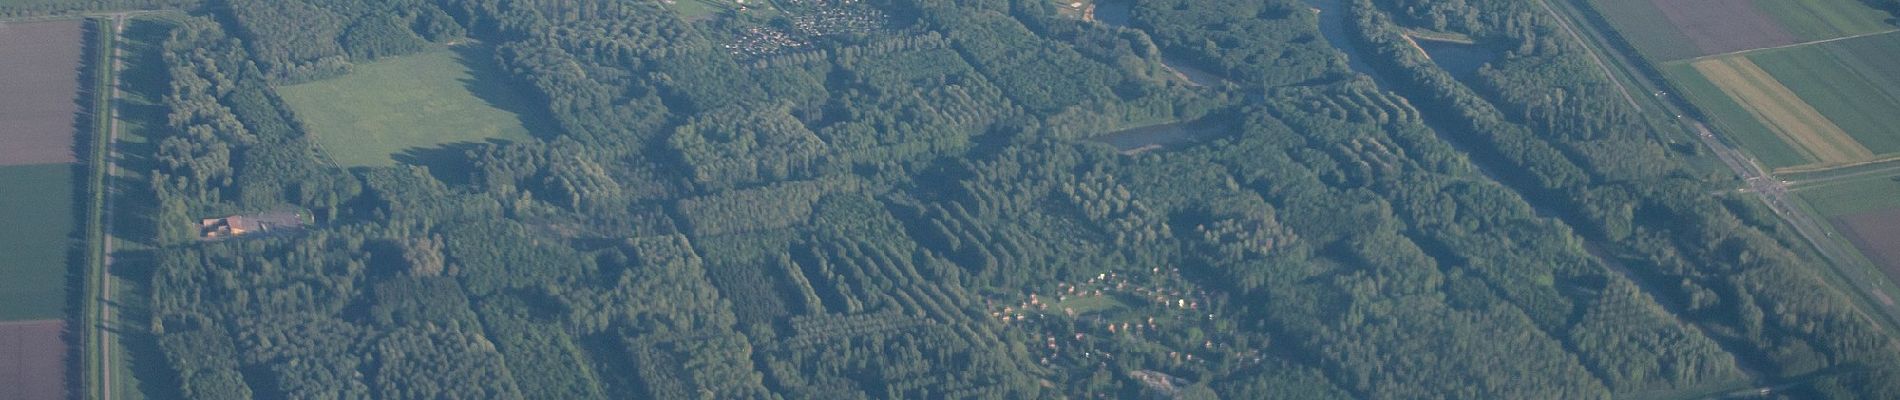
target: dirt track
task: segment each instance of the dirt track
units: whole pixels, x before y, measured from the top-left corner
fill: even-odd
[[[1798,39],[1770,16],[1754,7],[1751,0],[1651,0],[1656,7],[1685,35],[1701,50],[1701,55],[1717,54],[1796,43]]]
[[[84,22],[79,20],[0,24],[0,71],[7,71],[0,75],[0,166],[75,162],[73,151],[81,61]]]
[[[67,348],[62,342],[63,322],[58,320],[0,322],[0,399],[37,400],[54,400],[64,398],[64,385],[62,381],[66,370],[63,364]]]

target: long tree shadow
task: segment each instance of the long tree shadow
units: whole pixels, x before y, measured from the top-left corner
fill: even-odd
[[[155,157],[159,139],[153,134],[169,128],[163,125],[168,119],[168,110],[156,99],[162,99],[169,86],[169,76],[163,58],[161,42],[176,25],[169,21],[156,19],[134,19],[129,21],[123,34],[123,68],[120,73],[120,84],[123,96],[118,104],[121,120],[138,122],[134,132],[124,132],[117,143],[116,156],[112,161],[128,174],[113,177],[109,183],[116,194],[114,220],[115,234],[122,239],[149,246],[157,246],[154,216],[157,210],[156,200],[149,187],[149,178],[139,175],[158,170],[159,165]]]
[[[147,399],[184,399],[183,395],[176,386],[179,379],[165,359],[156,335],[144,324],[122,323],[114,329],[126,351],[126,361],[128,368],[138,380],[138,389]],[[156,265],[157,251],[153,250],[142,250],[115,253],[111,274],[120,279],[138,282],[151,282],[151,277]],[[131,285],[121,292],[125,299],[136,299],[117,303],[120,321],[150,321],[152,317],[151,309],[142,300],[150,297],[149,288],[145,285]]]
[[[101,50],[100,35],[104,26],[95,20],[87,20],[81,32],[81,61],[78,65],[76,97],[72,100],[76,103],[70,149],[76,160],[71,165],[68,177],[71,196],[71,230],[63,233],[66,237],[64,285],[66,289],[63,309],[66,323],[61,337],[67,345],[67,356],[64,365],[65,385],[72,394],[85,393],[86,349],[84,339],[94,327],[86,312],[92,294],[86,289],[92,261],[88,249],[92,244],[87,234],[89,222],[88,214],[94,206],[89,160],[97,153],[95,146],[101,113],[108,111],[99,109],[99,96],[108,95],[97,90],[101,69],[110,65],[96,65],[97,55]]]
[[[482,44],[468,44],[451,47],[458,62],[469,68],[472,77],[461,80],[466,90],[489,105],[514,114],[533,137],[547,139],[559,136],[564,132],[552,117],[548,106],[549,102],[536,91],[520,83],[511,77],[496,64],[492,48]]]
[[[471,183],[476,167],[474,157],[481,148],[509,143],[509,141],[498,139],[489,139],[483,142],[461,142],[449,143],[430,148],[410,148],[391,156],[398,162],[425,167],[431,176],[444,183],[451,185],[463,185]]]

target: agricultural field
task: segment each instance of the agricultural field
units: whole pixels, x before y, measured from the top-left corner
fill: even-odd
[[[63,375],[67,370],[61,366],[67,348],[60,343],[64,324],[58,320],[47,321],[0,322],[0,399],[54,399],[63,398]]]
[[[1666,64],[1664,73],[1726,131],[1777,172],[1799,172],[1820,170],[1887,159],[1900,152],[1900,121],[1890,117],[1900,112],[1900,75],[1896,75],[1895,58],[1900,57],[1900,32]]]
[[[67,349],[61,339],[75,227],[74,185],[75,175],[74,134],[79,116],[80,74],[85,22],[75,20],[20,24],[0,24],[0,72],[0,121],[0,256],[0,323],[0,399],[58,399],[64,390],[62,361]]]
[[[0,107],[0,194],[0,247],[0,295],[0,321],[62,318],[65,298],[65,281],[71,240],[74,234],[74,132],[77,119],[84,22],[72,21],[0,25],[0,72]]]
[[[1663,62],[1893,30],[1896,26],[1888,23],[1890,16],[1886,13],[1869,7],[1857,0],[1588,0],[1642,55],[1656,62]]]
[[[7,193],[0,197],[0,228],[0,263],[0,292],[0,321],[62,318],[66,292],[66,277],[71,240],[75,231],[73,196],[74,166],[70,164],[46,164],[42,165],[0,167],[0,193]]]
[[[0,80],[0,123],[0,144],[0,165],[23,165],[74,162],[73,135],[78,107],[79,72],[82,49],[80,44],[84,23],[78,20],[20,24],[0,24],[0,71],[6,71]]]
[[[1827,220],[1872,262],[1890,277],[1900,276],[1900,177],[1888,174],[1834,182],[1799,190],[1800,198]]]
[[[486,68],[479,51],[467,48],[439,50],[357,65],[352,73],[342,77],[278,88],[278,92],[310,129],[331,159],[341,167],[395,165],[397,156],[411,150],[431,148],[443,144],[492,140],[527,140],[535,120],[514,110],[524,110],[523,97],[509,92],[498,72]]]

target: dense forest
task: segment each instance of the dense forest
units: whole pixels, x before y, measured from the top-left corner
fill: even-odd
[[[163,44],[165,131],[153,154],[156,237],[149,301],[153,332],[169,396],[189,398],[1128,398],[1630,398],[1713,393],[1790,381],[1791,397],[1882,398],[1900,392],[1900,342],[1821,278],[1818,257],[1759,203],[1707,195],[1728,178],[1693,165],[1701,150],[1669,140],[1675,127],[1628,104],[1549,13],[1519,0],[1347,0],[1350,39],[1368,54],[1348,54],[1320,32],[1321,16],[1300,0],[1125,0],[1127,26],[1092,21],[1050,0],[776,0],[774,13],[727,12],[687,19],[656,0],[213,0],[172,24]],[[479,46],[557,125],[534,140],[457,146],[427,165],[335,169],[274,87],[347,75],[355,64],[446,46]],[[1503,54],[1468,78],[1452,76],[1407,42],[1405,28],[1461,33]],[[270,210],[303,210],[316,224],[297,233],[200,242],[198,218]],[[1122,150],[1091,138],[1171,122],[1202,131],[1195,143]],[[1224,78],[1215,86],[1178,79],[1170,63],[1186,63]],[[1350,68],[1347,59],[1368,61],[1383,79]]]

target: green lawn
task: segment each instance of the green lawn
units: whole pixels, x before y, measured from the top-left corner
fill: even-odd
[[[1826,217],[1836,217],[1886,209],[1900,208],[1900,181],[1896,181],[1897,176],[1873,176],[1866,178],[1862,178],[1828,183],[1824,185],[1802,189],[1797,193],[1801,198],[1807,201],[1812,208]]]
[[[736,11],[741,5],[735,0],[674,0],[669,3],[665,1],[661,2],[681,15],[683,19],[691,20],[704,19],[725,11]],[[775,4],[768,0],[745,0],[744,6],[748,8],[747,13],[757,18],[768,18],[780,13]]]
[[[484,54],[471,48],[438,50],[358,65],[347,76],[278,88],[278,92],[316,136],[328,155],[340,166],[387,166],[396,164],[394,156],[407,150],[429,148],[448,143],[485,141],[489,139],[528,140],[534,120],[512,110],[532,110],[524,97],[510,92],[500,74],[486,67]]]
[[[1590,0],[1591,5],[1608,20],[1615,30],[1644,56],[1657,63],[1690,58],[1700,55],[1701,51],[1649,0]]]
[[[0,166],[0,211],[0,256],[0,290],[0,321],[50,319],[63,318],[67,291],[67,273],[71,266],[68,257],[72,247],[76,221],[73,194],[74,164],[45,164],[21,166]]]
[[[715,5],[705,0],[675,0],[667,5],[686,19],[693,19],[706,17],[720,12],[726,10],[725,6]]]
[[[1688,62],[1665,64],[1662,69],[1665,75],[1682,94],[1709,116],[1710,122],[1731,140],[1740,145],[1770,169],[1807,164],[1814,160],[1809,160],[1760,121],[1752,114],[1706,79]]]
[[[1101,296],[1075,296],[1051,305],[1049,309],[1058,312],[1064,312],[1072,310],[1079,315],[1116,310],[1127,308],[1126,304],[1114,298],[1114,295],[1103,295]]]
[[[1890,17],[1888,13],[1869,7],[1860,0],[1753,0],[1754,5],[1765,13],[1772,16],[1787,30],[1803,40],[1821,40],[1895,29],[1893,25],[1886,22]]]
[[[1900,77],[1880,75],[1887,66],[1862,65],[1861,57],[1880,57],[1874,54],[1854,54],[1858,52],[1873,52],[1880,54],[1900,52],[1900,35],[1889,34],[1852,40],[1846,42],[1872,41],[1876,43],[1856,43],[1853,49],[1833,43],[1768,51],[1749,55],[1750,59],[1874,153],[1885,154],[1900,152],[1900,118],[1895,118],[1900,112]]]

